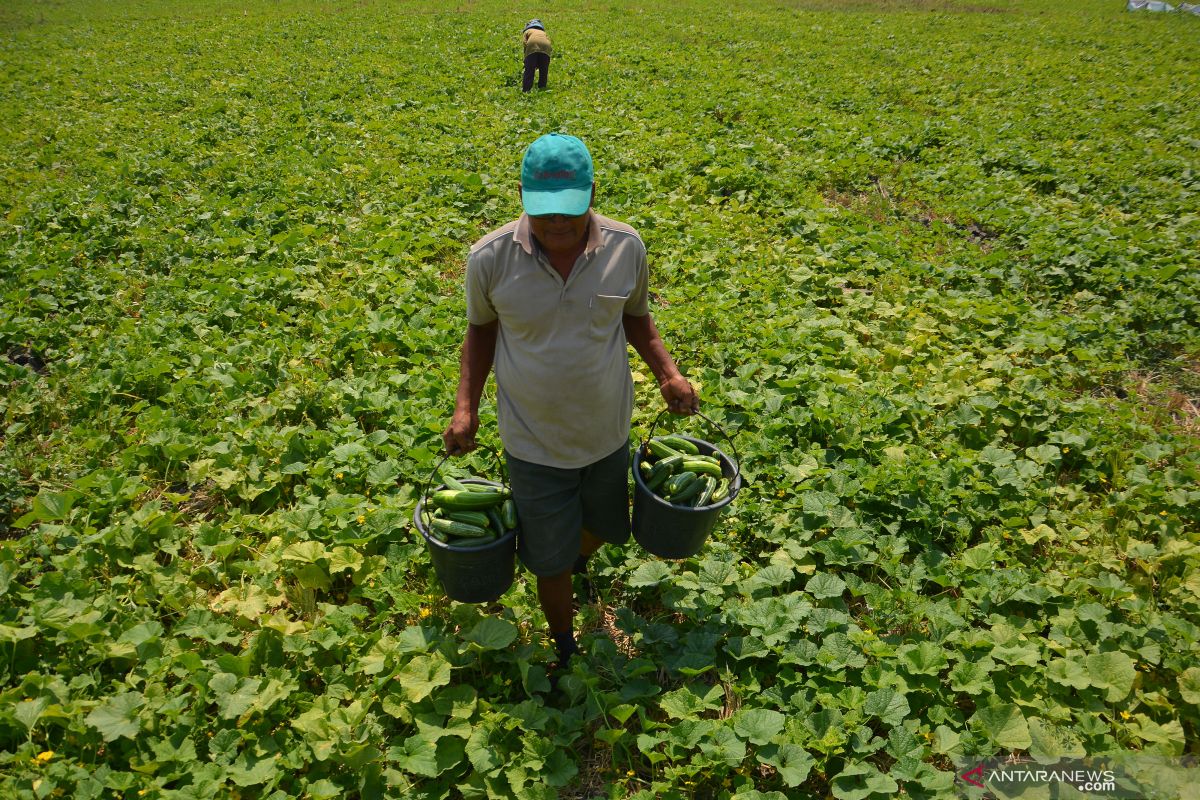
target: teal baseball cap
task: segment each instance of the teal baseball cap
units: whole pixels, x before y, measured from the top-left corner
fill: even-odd
[[[590,206],[594,179],[593,163],[588,149],[580,139],[566,134],[550,133],[540,137],[527,147],[522,163],[521,182],[523,208],[529,216],[557,214],[576,216],[584,214]]]

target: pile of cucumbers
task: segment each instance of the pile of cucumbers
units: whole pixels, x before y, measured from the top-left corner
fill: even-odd
[[[454,477],[442,475],[444,486],[435,491],[428,499],[427,505],[431,511],[428,521],[428,531],[431,536],[448,545],[464,548],[475,548],[487,545],[517,528],[517,516],[515,504],[508,489],[484,484],[460,481]]]
[[[653,437],[644,445],[639,463],[642,480],[648,489],[667,502],[680,507],[701,507],[717,503],[726,498],[730,490],[730,480],[724,477],[720,459],[712,455],[700,454],[696,443],[677,435],[666,434]]]

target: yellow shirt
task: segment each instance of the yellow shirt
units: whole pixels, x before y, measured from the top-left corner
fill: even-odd
[[[530,28],[523,32],[524,55],[527,56],[533,53],[545,53],[548,55],[552,55],[552,46],[551,41],[547,34],[543,30],[535,28]]]

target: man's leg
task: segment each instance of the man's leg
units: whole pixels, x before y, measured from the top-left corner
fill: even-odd
[[[600,539],[592,535],[584,528],[580,551],[572,570],[572,575],[578,575],[580,584],[579,595],[581,601],[592,602],[596,599],[593,585],[591,581],[588,569],[588,562],[590,557],[604,542]]]
[[[628,485],[629,455],[627,447],[621,447],[605,458],[585,468],[581,488],[581,500],[583,507],[583,534],[579,554],[574,566],[574,573],[582,576],[583,592],[589,600],[593,599],[587,568],[588,559],[603,543],[610,542],[620,544],[628,538],[630,531]],[[600,532],[601,536],[592,535],[592,530]]]
[[[582,538],[580,551],[581,556],[585,559],[591,555],[603,545],[604,541],[596,537],[585,528],[582,531]]]
[[[551,58],[549,54],[539,54],[540,57],[538,86],[540,90],[547,88],[548,72],[550,65]]]
[[[538,598],[547,621],[550,635],[554,641],[560,661],[564,662],[578,649],[574,638],[573,619],[574,615],[572,574],[569,570],[558,576],[537,578]]]
[[[535,54],[531,54],[525,57],[524,64],[524,69],[522,85],[522,91],[526,93],[530,92],[533,86],[536,61]]]
[[[523,534],[518,541],[518,556],[535,577],[539,601],[562,663],[578,650],[574,637],[573,575],[577,566],[606,542],[621,543],[629,536],[627,469],[629,451],[623,446],[604,459],[580,470],[557,469],[522,461],[506,453],[510,483],[523,528]]]
[[[578,649],[574,634],[574,595],[572,578],[574,568],[553,577],[537,579],[538,597],[560,660],[564,663]],[[583,529],[580,555],[584,559],[594,553],[604,542]]]

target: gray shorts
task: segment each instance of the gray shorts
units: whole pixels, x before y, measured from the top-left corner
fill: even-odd
[[[537,577],[554,577],[571,569],[580,553],[583,528],[605,542],[617,544],[625,542],[630,534],[629,489],[629,445],[623,445],[617,451],[590,465],[577,469],[560,469],[523,461],[505,453],[509,480],[519,517],[518,555],[527,569]]]

